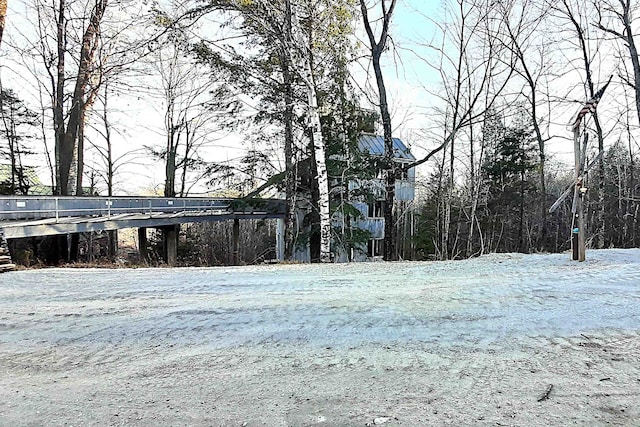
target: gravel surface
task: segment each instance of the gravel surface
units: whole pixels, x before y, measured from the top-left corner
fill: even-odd
[[[491,255],[467,261],[435,263],[380,263],[329,265],[292,265],[205,269],[143,269],[129,270],[59,269],[20,271],[0,275],[0,426],[42,425],[365,426],[475,425],[490,426],[640,425],[640,250],[589,251],[587,263],[570,262],[567,255]]]

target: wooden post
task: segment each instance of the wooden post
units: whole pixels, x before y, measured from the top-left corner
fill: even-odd
[[[284,261],[285,253],[285,241],[284,237],[285,233],[285,222],[284,218],[277,218],[276,235],[276,259],[281,262]]]
[[[232,245],[233,249],[232,260],[233,265],[239,265],[239,232],[240,227],[238,218],[235,218],[233,224],[232,241],[233,239]]]
[[[578,261],[583,263],[586,259],[586,244],[585,229],[584,212],[582,200],[583,193],[581,193],[579,199],[578,225],[579,230],[578,237]]]
[[[178,234],[179,226],[175,225],[171,225],[162,228],[163,232],[163,239],[165,256],[165,260],[168,266],[173,266],[177,265],[177,252]]]
[[[583,193],[581,192],[582,184],[582,180],[581,176],[582,172],[582,158],[579,137],[579,127],[574,127],[574,148],[575,170],[575,181],[574,198],[572,210],[573,217],[572,220],[572,259],[581,262],[585,261],[586,257],[586,242],[585,235],[584,216],[582,199]]]
[[[140,259],[142,263],[146,264],[148,263],[147,230],[145,227],[139,227],[138,230],[138,243]]]
[[[574,136],[575,164],[575,178],[574,201],[572,209],[573,216],[572,221],[572,256],[574,260],[584,261],[586,257],[585,223],[583,209],[583,197],[587,189],[583,186],[583,180],[588,169],[582,170],[586,165],[587,134],[585,136],[582,155],[579,139],[581,123],[584,117],[588,114],[595,114],[597,105],[611,81],[613,76],[612,74],[604,86],[589,99],[579,111],[572,125]]]
[[[118,230],[111,230],[107,232],[108,238],[108,255],[110,259],[115,260],[117,256],[118,250]]]
[[[89,232],[88,235],[89,235],[88,248],[87,250],[89,263],[93,263],[95,258],[94,251],[94,232]]]

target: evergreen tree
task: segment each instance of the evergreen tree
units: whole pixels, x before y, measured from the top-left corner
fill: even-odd
[[[503,251],[510,251],[527,252],[531,246],[530,242],[526,239],[525,218],[527,212],[532,212],[526,208],[532,205],[533,198],[529,197],[536,189],[532,176],[537,164],[532,143],[532,135],[530,130],[522,127],[505,128],[504,136],[497,140],[483,167],[483,173],[488,182],[489,192],[487,205],[488,215],[488,224],[494,235],[492,248]]]
[[[9,161],[10,171],[5,181],[0,184],[2,194],[18,194],[27,195],[30,185],[23,162],[23,158],[34,153],[24,141],[32,137],[32,130],[28,129],[37,125],[38,115],[27,107],[11,89],[0,88],[0,136],[7,142],[0,145],[0,156]]]

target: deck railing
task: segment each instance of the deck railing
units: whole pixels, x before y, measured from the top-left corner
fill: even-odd
[[[108,217],[124,214],[147,214],[151,216],[155,214],[180,213],[189,213],[208,214],[212,215],[230,213],[255,213],[268,210],[274,213],[280,213],[282,201],[270,199],[240,203],[237,199],[201,198],[126,197],[62,197],[20,196],[0,196],[0,221],[11,220],[27,220],[70,217],[103,216]]]

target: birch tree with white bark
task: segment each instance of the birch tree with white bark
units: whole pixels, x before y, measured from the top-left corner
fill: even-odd
[[[313,148],[317,186],[319,192],[318,207],[320,224],[320,262],[331,262],[331,221],[329,199],[329,182],[326,163],[325,141],[322,133],[320,117],[318,106],[318,98],[314,73],[311,48],[310,42],[306,39],[305,34],[300,22],[300,9],[297,2],[293,3],[289,0],[285,0],[285,42],[288,46],[288,52],[298,74],[306,86],[307,96],[307,113],[311,143]],[[306,10],[310,13],[314,12],[310,9]]]
[[[293,141],[295,129],[293,123],[294,116],[302,112],[305,118],[304,135],[310,142],[311,149],[310,156],[312,164],[311,168],[317,194],[312,196],[313,204],[319,218],[320,244],[319,262],[327,262],[331,260],[331,221],[329,201],[329,182],[326,164],[326,142],[323,135],[318,102],[318,84],[313,62],[314,32],[318,29],[308,24],[314,16],[324,10],[325,6],[317,2],[282,0],[278,1],[252,0],[247,1],[225,0],[213,2],[200,13],[221,11],[241,16],[244,20],[241,30],[246,37],[252,37],[271,44],[267,49],[275,49],[279,58],[284,84],[284,92],[282,96],[286,102],[284,114],[285,122],[285,160],[287,164],[287,200],[293,201],[291,193],[294,189],[293,171],[297,167],[294,163]],[[239,53],[234,51],[231,55],[234,69],[238,69],[241,74],[252,66],[245,64]],[[295,94],[300,85],[305,94],[303,103]],[[254,74],[249,73],[251,79],[262,79]],[[282,84],[275,80],[272,84]],[[290,204],[289,208],[291,213],[293,208]],[[270,76],[263,81],[269,81]],[[212,56],[220,56],[216,53]]]

